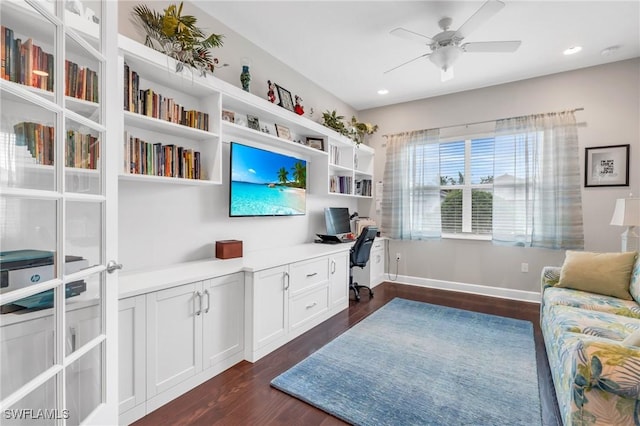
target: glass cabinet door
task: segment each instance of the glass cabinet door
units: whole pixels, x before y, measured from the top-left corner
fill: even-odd
[[[117,378],[110,359],[116,358],[108,343],[117,324],[117,274],[107,273],[107,263],[117,255],[117,230],[108,231],[115,221],[114,203],[108,202],[117,198],[117,171],[115,165],[108,170],[108,157],[117,155],[119,127],[117,94],[104,92],[107,74],[117,75],[117,24],[108,30],[105,21],[117,22],[117,2],[103,1],[2,0],[0,6],[3,58],[0,82],[0,405],[2,424],[117,424]]]

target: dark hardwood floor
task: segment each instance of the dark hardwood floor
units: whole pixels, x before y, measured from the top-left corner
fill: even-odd
[[[344,425],[345,423],[299,400],[270,387],[271,380],[297,363],[391,300],[397,297],[531,321],[534,327],[540,393],[543,410],[543,424],[555,426],[561,424],[539,324],[539,304],[454,292],[385,282],[375,288],[375,295],[371,300],[364,291],[360,302],[350,301],[349,308],[261,359],[254,364],[244,361],[167,404],[136,422],[135,426],[156,425]],[[366,353],[362,360],[366,363]]]

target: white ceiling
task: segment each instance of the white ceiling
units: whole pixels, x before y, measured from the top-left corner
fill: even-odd
[[[273,1],[197,1],[198,6],[249,40],[356,109],[360,110],[482,87],[632,58],[640,56],[640,0],[626,1],[529,1],[505,0],[506,6],[467,37],[463,42],[513,40],[521,40],[522,44],[515,53],[465,53],[454,63],[455,79],[441,83],[439,70],[427,59],[420,59],[387,74],[386,70],[430,51],[429,47],[390,35],[392,29],[402,27],[431,37],[441,31],[437,24],[440,18],[447,16],[453,19],[451,29],[457,30],[485,1],[317,1],[307,0]],[[582,46],[582,52],[569,56],[562,55],[564,50],[576,45]],[[617,45],[621,47],[613,54],[606,56],[601,54],[602,49]],[[383,87],[390,92],[383,96],[376,93]]]

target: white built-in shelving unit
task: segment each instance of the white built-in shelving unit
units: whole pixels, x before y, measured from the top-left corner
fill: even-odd
[[[167,97],[173,97],[180,104],[209,114],[209,129],[205,131],[191,128],[128,111],[123,112],[124,129],[128,134],[151,143],[176,144],[201,152],[203,175],[200,179],[191,179],[133,174],[126,167],[125,142],[121,152],[122,163],[120,180],[143,182],[163,182],[168,184],[215,185],[223,183],[221,173],[223,158],[220,144],[235,141],[283,153],[301,156],[310,162],[309,192],[320,195],[333,194],[344,196],[371,198],[371,191],[362,193],[362,181],[368,181],[371,189],[374,150],[364,145],[358,146],[349,139],[324,126],[223,81],[210,74],[202,76],[186,67],[181,72],[175,73],[176,60],[123,36],[119,35],[120,67],[123,71],[125,63],[140,76],[140,89],[150,89]],[[291,141],[278,136],[274,125],[285,126],[290,131]],[[260,121],[260,131],[248,127],[247,116],[255,116]],[[322,150],[305,144],[308,137],[323,140]],[[221,120],[222,110],[234,112],[235,122]],[[333,190],[332,181],[342,179],[348,183],[339,190]],[[339,152],[340,161],[336,161],[332,154],[336,148]],[[124,72],[119,81],[124,82]]]

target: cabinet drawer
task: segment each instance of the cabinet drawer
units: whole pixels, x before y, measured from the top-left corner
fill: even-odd
[[[322,257],[307,261],[294,263],[290,265],[290,295],[293,296],[301,291],[328,280],[328,272],[329,268],[328,263],[328,257]]]
[[[326,285],[310,291],[295,298],[290,301],[290,320],[291,329],[294,329],[302,325],[307,321],[327,311],[329,298],[328,295],[329,289]]]

